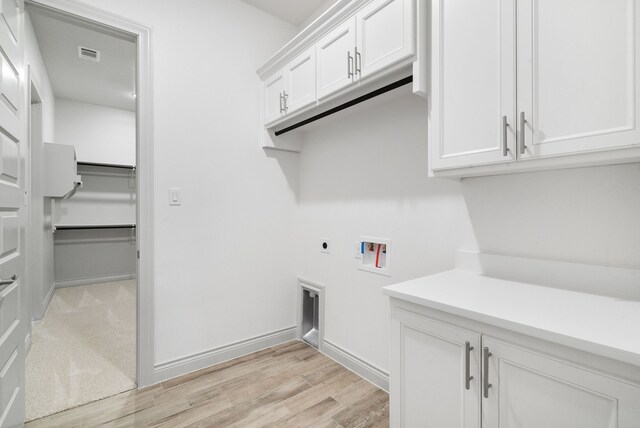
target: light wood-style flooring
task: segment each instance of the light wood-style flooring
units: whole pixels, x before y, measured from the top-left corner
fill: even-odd
[[[140,390],[134,390],[28,423],[26,427],[94,427],[98,426],[121,427],[293,427],[389,427],[388,394],[302,342],[296,341],[270,348]]]

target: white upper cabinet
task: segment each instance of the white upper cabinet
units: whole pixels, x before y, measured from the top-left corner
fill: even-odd
[[[432,94],[430,167],[435,170],[472,165],[509,162],[515,160],[515,27],[513,18],[515,11],[514,0],[491,0],[480,2],[473,0],[435,0],[432,4]]]
[[[374,73],[414,55],[415,38],[413,13],[414,1],[410,0],[374,0],[362,9],[356,16],[357,38],[357,48],[355,62],[355,68],[356,78],[365,78]]]
[[[285,78],[285,82],[284,99],[286,115],[312,104],[316,101],[316,64],[315,47],[312,47],[287,65],[284,70]]]
[[[318,98],[322,98],[340,90],[353,83],[354,79],[355,61],[356,33],[356,19],[352,17],[336,28],[328,34],[316,45],[317,51],[317,88]]]
[[[639,34],[640,6],[636,0],[618,0],[596,1],[518,0],[518,110],[526,122],[522,130],[525,149],[520,151],[523,158],[540,157],[607,149],[640,144],[640,84],[638,80],[640,65],[640,39]]]
[[[284,100],[285,78],[284,71],[280,71],[274,75],[264,83],[264,109],[265,123],[269,123],[278,119],[284,115]]]
[[[587,165],[632,162],[640,160],[640,128],[640,0],[535,0],[434,0],[431,4],[431,59],[430,168],[432,175],[468,176]]]

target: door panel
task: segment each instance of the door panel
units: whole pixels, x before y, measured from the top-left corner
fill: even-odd
[[[487,346],[492,354],[489,360],[489,381],[491,385],[488,398],[483,399],[483,426],[490,428],[540,428],[628,428],[637,427],[640,420],[640,387],[523,349],[509,345],[493,339],[483,338],[483,346]]]
[[[392,339],[391,408],[391,426],[399,427],[479,428],[480,424],[479,375],[479,356],[480,335],[401,310],[393,309]],[[473,378],[466,389],[465,376],[466,352],[465,344],[468,340],[473,348],[469,355],[470,374]]]
[[[513,162],[515,158],[515,0],[494,0],[483,2],[472,0],[434,0],[432,4],[432,109],[430,121],[431,168],[435,170],[493,163]],[[503,128],[503,117],[506,117],[506,129]]]
[[[638,79],[640,39],[638,33],[640,14],[637,0],[564,0],[518,0],[518,110],[525,113],[524,141],[526,148],[523,158],[548,156],[605,149],[640,144],[638,103],[640,91]]]
[[[414,44],[412,10],[414,2],[410,0],[378,0],[369,4],[356,16],[357,34],[357,41],[359,56],[358,61],[360,72],[358,77],[364,78],[374,73],[410,57],[414,54]]]
[[[24,169],[25,143],[22,138],[23,133],[21,110],[23,106],[19,75],[20,65],[19,47],[18,43],[22,17],[22,5],[13,0],[2,0],[0,14],[0,278],[4,284],[0,286],[0,427],[20,427],[24,421],[24,391],[25,329],[23,324],[29,317],[23,304],[25,283],[23,285],[24,255],[23,240],[26,215],[24,204]]]
[[[286,93],[286,106],[287,108],[286,115],[312,104],[316,101],[316,65],[315,46],[299,56],[285,67]]]
[[[355,17],[348,20],[325,36],[317,45],[317,94],[319,99],[327,96],[353,83],[353,73],[355,65],[353,60],[356,45],[355,22]]]
[[[280,118],[283,114],[282,108],[283,106],[281,98],[285,87],[285,82],[284,73],[281,71],[265,82],[264,87],[265,117],[265,124],[268,124]]]

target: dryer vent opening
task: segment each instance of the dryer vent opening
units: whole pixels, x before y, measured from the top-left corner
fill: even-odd
[[[300,319],[299,323],[300,333],[300,339],[317,349],[320,348],[322,341],[322,316],[321,312],[323,309],[322,298],[323,288],[310,287],[306,284],[301,284],[300,297]]]

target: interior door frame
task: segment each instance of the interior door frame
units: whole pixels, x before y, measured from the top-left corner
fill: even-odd
[[[137,253],[138,257],[137,276],[137,361],[136,380],[138,389],[155,383],[154,357],[154,233],[154,190],[153,119],[153,36],[151,28],[115,14],[71,0],[26,0],[26,3],[45,8],[85,21],[108,27],[120,32],[129,34],[136,40],[137,54],[136,87],[136,136],[137,142],[136,153],[137,205]]]

